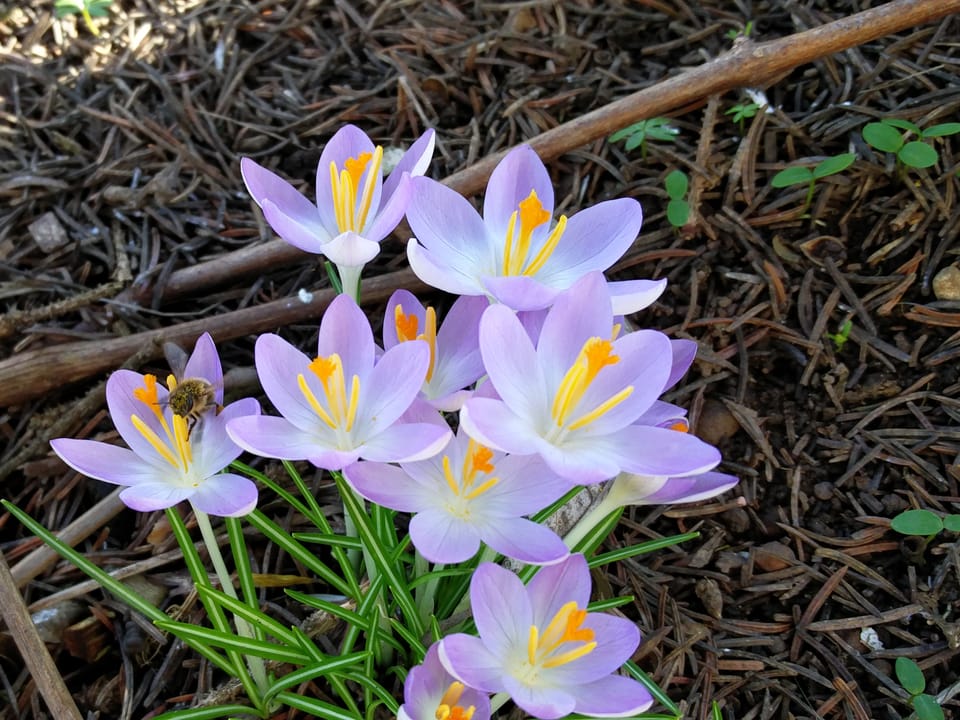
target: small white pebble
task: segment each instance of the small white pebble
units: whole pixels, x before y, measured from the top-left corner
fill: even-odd
[[[313,293],[310,292],[303,288],[298,290],[298,297],[300,301],[304,304],[308,304],[312,302],[313,298]]]
[[[860,633],[860,640],[863,645],[875,651],[883,650],[884,646],[877,633],[873,627],[864,627]]]

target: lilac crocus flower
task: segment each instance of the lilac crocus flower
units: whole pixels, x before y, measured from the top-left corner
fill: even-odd
[[[361,267],[379,253],[379,242],[393,231],[405,212],[410,193],[409,178],[425,173],[433,153],[435,138],[434,130],[426,131],[403,156],[385,182],[382,176],[381,168],[383,149],[374,145],[367,135],[352,124],[340,129],[326,145],[321,155],[316,176],[316,204],[311,202],[285,180],[248,158],[241,159],[241,172],[248,191],[263,211],[265,219],[283,240],[307,252],[324,254],[338,267],[345,291],[355,297]]]
[[[534,151],[528,145],[511,149],[491,174],[484,201],[482,218],[460,194],[428,178],[414,178],[407,219],[415,237],[408,244],[408,260],[413,271],[427,284],[457,295],[486,295],[516,310],[533,310],[548,307],[560,292],[568,288],[588,272],[605,270],[624,254],[638,234],[642,220],[641,206],[634,199],[624,198],[603,202],[581,211],[569,218],[562,216],[551,229],[554,195],[548,172]],[[635,281],[612,284],[617,314],[631,313],[653,302],[665,288],[665,281]]]
[[[479,637],[457,633],[440,640],[439,657],[445,668],[456,678],[482,692],[507,692],[521,709],[535,717],[550,720],[574,713],[602,717],[626,716],[642,712],[652,704],[652,696],[639,682],[613,673],[632,656],[641,638],[634,622],[607,614],[586,612],[591,586],[588,566],[583,556],[576,553],[559,564],[542,568],[526,587],[512,572],[491,563],[482,563],[475,572],[470,587],[471,606]]]
[[[61,438],[50,441],[52,448],[70,467],[93,478],[126,487],[118,496],[127,506],[140,511],[151,511],[169,507],[188,499],[196,509],[211,515],[234,517],[248,514],[257,503],[257,487],[244,476],[220,472],[243,452],[227,435],[226,424],[236,418],[259,415],[259,404],[253,398],[244,398],[217,411],[223,401],[222,370],[215,346],[208,333],[198,339],[185,368],[183,379],[199,379],[212,384],[216,403],[194,420],[173,413],[168,403],[168,397],[178,384],[173,374],[168,379],[169,390],[158,383],[155,376],[120,369],[111,375],[106,385],[106,399],[112,420],[129,449],[95,441]]]
[[[306,459],[322,469],[339,470],[361,458],[384,462],[411,461],[429,457],[440,451],[451,436],[450,429],[436,422],[399,422],[417,397],[429,363],[429,348],[424,341],[403,342],[378,357],[369,321],[351,297],[340,294],[329,306],[320,324],[317,356],[313,360],[275,334],[260,335],[255,346],[255,361],[262,388],[283,417],[240,418],[229,424],[228,433],[241,447],[259,455],[289,460]]]
[[[383,506],[404,512],[414,513],[409,530],[413,544],[426,559],[438,563],[455,563],[465,561],[475,555],[482,541],[501,554],[525,563],[542,564],[558,562],[568,555],[566,545],[551,529],[521,517],[546,507],[570,488],[569,483],[556,475],[536,456],[504,456],[478,444],[461,431],[447,446],[442,454],[420,462],[403,463],[398,467],[378,463],[360,462],[345,468],[344,475],[360,495]]]
[[[434,643],[428,650],[422,664],[414,667],[409,672],[404,684],[404,702],[399,709],[397,716],[398,720],[489,720],[491,713],[489,696],[466,686],[448,673],[440,662],[438,654],[438,644]]]
[[[672,375],[672,345],[663,333],[646,329],[617,336],[609,296],[602,275],[593,272],[557,298],[546,318],[535,347],[517,316],[502,304],[487,308],[480,323],[480,347],[489,378],[500,399],[473,397],[462,408],[459,419],[467,433],[486,446],[516,454],[538,453],[555,472],[575,483],[599,482],[625,472],[663,476],[694,474],[712,469],[721,459],[716,449],[692,436],[660,427],[635,424],[652,406]]]
[[[435,309],[424,307],[409,290],[397,290],[388,300],[383,333],[384,348],[388,350],[400,342],[417,339],[424,340],[430,345],[430,363],[420,395],[431,405],[440,411],[456,412],[473,392],[465,389],[485,373],[480,355],[478,331],[480,318],[489,303],[482,297],[461,296],[455,301],[438,329]]]

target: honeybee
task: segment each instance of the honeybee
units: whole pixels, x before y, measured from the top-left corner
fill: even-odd
[[[194,377],[183,377],[187,361],[187,355],[183,349],[172,343],[164,343],[164,353],[173,373],[176,383],[169,393],[166,403],[174,414],[186,418],[191,432],[204,413],[212,409],[219,413],[222,408],[217,402],[215,386],[206,379]]]

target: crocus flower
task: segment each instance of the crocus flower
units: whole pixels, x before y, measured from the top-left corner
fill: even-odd
[[[411,183],[413,190],[406,216],[415,237],[408,244],[408,260],[413,271],[427,284],[457,295],[486,295],[516,310],[534,310],[550,306],[558,293],[568,288],[588,272],[605,270],[624,254],[638,234],[642,220],[641,206],[634,199],[624,198],[603,202],[581,211],[569,218],[562,215],[554,227],[550,227],[555,197],[547,170],[530,146],[520,146],[510,151],[491,173],[484,201],[482,218],[460,194],[428,178],[414,178]],[[665,281],[630,281],[613,289],[619,301],[614,304],[618,314],[633,312],[655,301],[665,286]],[[625,307],[620,307],[621,294]]]
[[[548,720],[573,713],[603,717],[627,716],[642,712],[652,704],[652,696],[639,682],[613,673],[633,654],[641,638],[634,622],[607,614],[586,612],[591,586],[588,566],[583,556],[576,553],[559,564],[542,568],[526,587],[514,573],[491,563],[482,563],[475,572],[470,585],[471,606],[479,637],[453,633],[440,641],[439,656],[443,665],[453,676],[479,691],[493,693],[506,692],[525,713]]]
[[[241,399],[217,411],[223,401],[222,370],[215,346],[208,333],[198,339],[181,379],[202,380],[212,385],[216,403],[195,419],[173,413],[167,400],[179,381],[172,375],[168,379],[168,389],[159,384],[155,376],[120,369],[111,375],[106,385],[106,399],[112,420],[129,449],[101,442],[62,438],[51,441],[52,448],[70,467],[93,478],[125,487],[119,498],[132,509],[144,511],[163,509],[188,499],[196,509],[211,515],[240,516],[249,513],[256,505],[258,491],[252,481],[242,476],[220,472],[243,452],[227,435],[226,424],[236,418],[259,415],[259,404],[252,398]]]
[[[377,146],[357,127],[347,124],[335,134],[322,151],[316,175],[316,206],[285,180],[248,158],[241,159],[241,172],[248,191],[261,208],[268,223],[283,240],[307,252],[324,254],[338,267],[345,292],[355,296],[361,267],[378,254],[380,241],[394,229],[404,214],[410,193],[409,178],[425,172],[433,153],[435,133],[429,129],[411,146],[384,182],[381,170],[383,148]]]
[[[429,362],[429,347],[423,340],[401,343],[378,357],[369,321],[351,297],[341,294],[330,304],[320,324],[317,355],[313,360],[273,333],[259,336],[255,348],[255,361],[262,388],[283,417],[238,418],[228,426],[229,435],[244,449],[259,455],[289,460],[306,459],[322,469],[339,470],[361,458],[384,462],[420,460],[441,451],[451,435],[449,428],[433,422],[397,422],[418,396]]]
[[[596,483],[624,472],[668,477],[710,471],[721,459],[716,449],[688,434],[653,426],[635,424],[651,407],[671,377],[673,363],[671,342],[661,332],[642,330],[618,336],[605,283],[600,273],[592,273],[556,299],[545,320],[535,347],[517,316],[502,304],[487,308],[480,322],[480,348],[488,376],[500,399],[473,397],[460,412],[460,423],[473,438],[489,447],[514,454],[539,454],[554,471],[574,483]]]
[[[485,373],[479,350],[478,330],[480,317],[489,304],[484,297],[461,296],[455,301],[438,330],[435,310],[431,307],[424,307],[409,290],[397,290],[388,300],[383,333],[384,348],[388,350],[400,342],[417,339],[424,340],[430,345],[430,362],[420,395],[437,410],[456,412],[473,393],[465,389]]]
[[[404,512],[414,513],[409,530],[412,543],[425,558],[435,563],[455,563],[467,560],[477,553],[481,541],[505,556],[527,563],[543,564],[557,562],[565,558],[569,552],[562,541],[551,529],[521,517],[546,507],[569,489],[570,484],[550,471],[538,456],[505,456],[480,445],[461,431],[447,446],[442,454],[420,462],[401,463],[400,467],[378,463],[360,462],[345,468],[344,475],[360,495],[383,506]]]
[[[404,703],[400,706],[397,716],[398,720],[489,720],[491,714],[489,696],[466,686],[448,673],[439,661],[438,644],[434,643],[428,650],[422,664],[411,669],[407,675],[404,685]]]

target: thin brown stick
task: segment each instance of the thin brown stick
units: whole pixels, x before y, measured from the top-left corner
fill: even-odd
[[[936,20],[960,10],[960,0],[897,0],[789,37],[757,44],[746,38],[720,57],[545,132],[528,142],[546,160],[602,137],[633,122],[680,107],[710,95],[739,87],[762,85],[797,66],[895,32]],[[322,291],[308,304],[292,298],[159,330],[109,340],[71,343],[21,354],[0,363],[0,406],[16,405],[63,385],[109,370],[153,337],[188,344],[206,330],[222,341],[319,316],[332,296]],[[279,241],[271,241],[172,274],[166,292],[183,294],[304,256],[302,252]],[[489,156],[446,179],[446,184],[467,196],[479,191],[504,153]],[[424,287],[409,270],[365,280],[366,300],[384,300],[399,286],[418,291]]]
[[[29,613],[11,575],[5,559],[0,552],[0,612],[40,693],[53,717],[65,720],[81,720],[82,716],[33,623]]]

